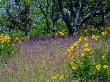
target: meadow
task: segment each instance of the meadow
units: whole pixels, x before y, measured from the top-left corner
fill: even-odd
[[[0,82],[110,82],[110,0],[0,0]]]
[[[15,40],[11,41],[11,39],[10,35],[0,35],[1,46],[0,51],[3,54],[0,54],[1,63],[0,64],[0,82],[109,82],[110,80],[110,50],[109,29],[107,26],[107,29],[103,29],[103,27],[99,34],[94,34],[95,32],[92,34],[87,34],[90,29],[88,31],[86,28],[86,32],[82,31],[86,34],[82,34],[78,36],[72,36],[70,37],[65,34],[66,33],[60,32],[55,33],[55,36],[49,37],[34,38],[28,37],[29,38],[21,37],[16,37]],[[96,31],[99,29],[94,29],[91,31]]]

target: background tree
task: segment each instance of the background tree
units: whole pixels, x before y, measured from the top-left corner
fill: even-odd
[[[57,10],[56,12],[61,14],[62,15],[62,19],[66,24],[67,28],[68,26],[69,31],[69,35],[77,34],[75,33],[78,32],[79,27],[84,24],[89,23],[87,24],[91,24],[95,26],[98,26],[106,24],[105,22],[106,18],[105,17],[109,14],[110,10],[109,7],[110,9],[110,1],[108,0],[57,0],[53,0],[54,3],[57,7],[58,12]],[[94,19],[97,17],[99,17],[99,19]],[[58,3],[56,4],[55,1],[56,1]],[[99,20],[100,18],[101,16],[101,20]],[[100,21],[95,21],[98,20]],[[56,17],[58,17],[57,15]]]
[[[28,2],[24,0],[20,1],[21,0],[16,0],[10,1],[12,0],[8,0],[6,1],[2,1],[3,4],[2,9],[3,7],[5,11],[2,15],[2,16],[4,19],[4,23],[2,23],[2,27],[3,26],[6,28],[14,29],[18,30],[19,29],[24,32],[27,37],[28,33],[31,29],[33,22],[33,20],[31,16],[32,14],[32,3],[33,2],[29,1]]]
[[[110,17],[110,0],[2,0],[0,3],[1,10],[3,10],[2,14],[0,14],[0,24],[2,28],[7,28],[14,29],[18,30],[19,29],[24,32],[26,36],[27,36],[30,31],[34,28],[39,28],[45,31],[45,33],[49,34],[51,32],[56,32],[59,28],[60,24],[68,29],[69,33],[69,35],[72,35],[78,33],[78,28],[79,30],[81,26],[86,25],[91,25],[96,27],[108,25],[110,21],[109,19]]]

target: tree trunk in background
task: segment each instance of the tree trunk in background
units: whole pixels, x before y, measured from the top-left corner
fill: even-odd
[[[52,28],[52,32],[56,32],[57,30],[57,20],[53,20],[52,22],[53,22]]]
[[[68,29],[68,33],[70,34],[67,35],[72,36],[73,36],[75,32],[75,29],[78,28],[72,25],[72,24],[65,20],[65,23]]]
[[[46,32],[49,33],[49,28],[50,30],[49,26],[50,27],[49,25],[49,21],[47,17],[48,16],[45,16],[46,24]]]

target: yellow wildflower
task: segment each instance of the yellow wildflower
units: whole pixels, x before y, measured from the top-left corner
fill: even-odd
[[[87,47],[83,49],[84,51],[88,52],[92,49],[89,47]]]
[[[65,55],[66,56],[71,57],[71,52],[68,52],[68,51],[64,53]]]
[[[78,64],[80,61],[81,60],[78,60],[74,62]]]
[[[85,53],[81,53],[81,56],[85,56]]]
[[[87,42],[83,47],[82,45],[82,47],[85,52],[89,52],[91,49],[91,48]]]
[[[103,67],[104,69],[108,69],[109,66],[108,65],[104,65]]]
[[[100,37],[98,36],[97,36],[94,38],[96,41],[99,40]]]
[[[10,39],[9,35],[5,35],[5,39],[7,40],[8,43],[10,40]]]
[[[95,37],[95,35],[92,35],[92,39],[96,38]]]
[[[96,70],[100,70],[101,69],[101,65],[99,64],[96,65]]]
[[[64,75],[61,75],[59,78],[59,80],[64,80]]]
[[[10,41],[10,37],[7,35],[5,35],[1,34],[0,36],[0,40],[2,43],[9,42]]]
[[[85,43],[85,45],[83,46],[89,47],[89,43]]]
[[[68,51],[64,53],[66,56],[70,57],[71,56],[70,51],[69,53]]]
[[[107,31],[103,31],[105,32],[102,32],[102,35],[107,35]]]
[[[76,52],[75,48],[70,50],[72,51],[70,52],[75,53]]]
[[[88,36],[87,36],[83,39],[86,41],[88,41]]]
[[[74,59],[75,57],[76,56],[71,56],[71,59]]]
[[[55,75],[53,76],[51,76],[52,81],[53,80],[57,80],[57,76]]]
[[[59,36],[64,36],[65,35],[64,32],[56,32],[58,33],[54,33]]]
[[[71,52],[71,50],[69,49],[67,49],[67,52]]]
[[[74,46],[70,46],[70,50],[73,50],[75,47]]]
[[[78,55],[80,53],[76,51],[75,53],[74,51],[74,55]]]
[[[65,34],[63,32],[59,32],[60,36],[64,36]]]
[[[65,55],[68,55],[68,52],[64,52]]]
[[[69,48],[64,54],[67,56],[71,56],[71,50]]]
[[[92,35],[92,39],[95,39],[96,41],[99,40],[100,36],[96,35]]]
[[[79,39],[79,41],[82,41],[83,39],[82,35]]]
[[[81,42],[78,41],[76,42],[72,45],[74,48]]]
[[[72,65],[72,69],[75,70],[77,69],[77,66],[74,62]]]

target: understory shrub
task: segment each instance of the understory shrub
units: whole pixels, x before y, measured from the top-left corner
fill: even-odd
[[[17,51],[18,53],[18,49],[15,49],[13,46],[13,42],[12,44],[11,39],[9,35],[5,34],[1,34],[0,37],[0,60],[1,64],[0,62],[1,65],[4,61],[6,64],[7,59],[15,55],[16,53]]]

